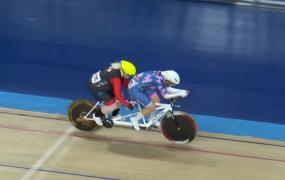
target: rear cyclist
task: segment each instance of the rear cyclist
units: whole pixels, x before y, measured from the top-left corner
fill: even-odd
[[[111,64],[111,66],[104,70],[96,72],[92,76],[89,81],[89,88],[91,92],[96,99],[103,104],[101,108],[101,113],[100,117],[96,117],[93,113],[93,117],[95,120],[97,125],[102,126],[103,124],[101,118],[106,118],[108,114],[112,112],[114,116],[118,114],[120,107],[120,103],[126,107],[131,110],[134,108],[132,104],[122,96],[122,86],[128,87],[128,80],[130,76],[134,76],[136,73],[136,68],[134,64],[130,62],[125,60],[121,60],[120,62],[115,62]]]
[[[173,85],[178,85],[180,82],[180,78],[176,71],[170,70],[165,71],[149,71],[140,73],[133,77],[129,84],[129,91],[130,95],[134,100],[140,104],[145,107],[142,111],[137,113],[133,118],[132,116],[131,121],[135,129],[138,130],[140,129],[138,123],[139,120],[146,116],[150,114],[150,120],[155,115],[156,103],[160,103],[160,99],[158,93],[162,95],[163,98],[168,99],[180,96],[181,97],[185,97],[188,95],[188,91],[169,87]],[[157,126],[159,125],[159,122],[152,122]]]

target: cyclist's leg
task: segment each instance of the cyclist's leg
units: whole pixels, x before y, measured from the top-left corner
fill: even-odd
[[[156,114],[156,110],[157,106],[154,104],[159,103],[160,103],[160,99],[156,92],[150,91],[148,93],[151,100],[152,100],[152,104],[143,110],[144,112],[142,113],[146,116],[147,115],[149,115],[148,121],[153,121],[151,122],[155,125],[154,126],[158,127],[160,126],[160,122],[154,118]]]
[[[143,91],[138,88],[134,87],[130,89],[129,93],[132,98],[138,103],[142,105],[144,107],[141,111],[142,115],[145,116],[146,116],[155,111],[156,108],[155,103],[159,103],[160,102],[160,98],[159,97],[154,90],[149,90]]]
[[[120,108],[120,104],[119,102],[115,100],[112,89],[113,88],[108,85],[98,87],[95,85],[91,85],[93,84],[89,85],[89,88],[94,97],[100,102],[102,103],[102,105],[101,110],[104,115],[106,115]]]
[[[117,116],[118,115],[120,110],[121,104],[118,102],[117,108],[112,112],[112,116]]]
[[[120,103],[115,100],[113,94],[112,95],[112,90],[108,87],[99,87],[92,85],[94,86],[89,86],[89,88],[92,94],[98,101],[102,103],[102,105],[99,113],[99,117],[96,117],[94,112],[93,117],[93,118],[99,126],[102,126],[103,124],[101,118],[106,119],[109,112],[110,113],[114,111],[114,110],[119,109],[120,105]]]
[[[110,94],[106,93],[102,93],[101,96],[103,103],[101,107],[101,111],[103,115],[99,119],[95,119],[96,123],[100,126],[104,125],[104,126],[109,128],[113,126],[113,123],[111,119],[110,118],[109,114],[110,114],[115,110],[119,109],[120,105],[120,103],[115,100]]]
[[[135,129],[138,130],[140,129],[137,122],[145,116],[149,115],[150,113],[155,111],[156,107],[154,103],[158,102],[160,101],[158,96],[151,96],[153,93],[153,91],[143,91],[138,88],[133,87],[129,92],[131,97],[137,102],[144,106],[144,108],[133,117],[132,116],[131,121]]]
[[[144,92],[139,88],[138,88],[135,86],[129,90],[129,95],[130,93],[131,98],[144,107],[149,106],[147,105],[151,104],[151,100],[145,92]],[[130,119],[135,129],[138,130],[140,129],[138,123],[138,121],[144,117],[145,116],[141,113],[143,112],[137,112],[135,116]]]
[[[101,94],[100,92],[102,91],[100,87],[97,87],[94,83],[93,85],[90,81],[88,84],[88,88],[91,94],[97,101],[102,103]],[[101,111],[101,108],[99,113],[98,111],[100,117],[104,115]],[[93,113],[95,112],[90,112]]]
[[[129,92],[130,97],[136,102],[143,106],[144,107],[148,105],[151,101],[147,94],[143,91],[136,87],[134,87],[130,89]]]
[[[153,115],[153,114],[155,111],[156,107],[155,103],[160,103],[160,99],[156,92],[153,90],[147,90],[149,91],[145,91],[146,96],[147,96],[150,101],[150,103],[142,110],[142,114],[145,116],[149,115],[150,113],[152,117]]]
[[[109,100],[108,101],[104,101],[104,102],[101,108],[103,113],[106,115],[110,114],[111,112],[113,116],[113,112],[117,114],[119,110],[120,108],[120,103],[117,101],[112,97],[108,95],[105,95],[106,98],[107,96]],[[116,110],[117,112],[115,112]]]

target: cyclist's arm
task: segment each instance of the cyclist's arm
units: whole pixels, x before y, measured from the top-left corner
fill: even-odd
[[[169,87],[165,87],[165,90],[161,91],[162,92],[161,95],[166,99],[168,99],[178,97],[186,97],[188,95],[188,91],[174,88]]]
[[[166,89],[167,93],[173,94],[178,93],[185,93],[186,90],[178,89],[170,87],[167,87]]]
[[[174,89],[176,88],[171,88],[167,86],[163,83],[162,79],[158,79],[154,82],[157,84],[157,88],[162,96],[163,98],[168,99],[177,97],[181,96],[179,97],[184,97],[188,95],[188,92],[184,90]]]
[[[122,90],[121,92],[122,84],[121,79],[119,78],[113,78],[111,81],[111,83],[113,87],[113,92],[116,99],[123,105],[127,107],[130,105],[128,101],[122,96]]]
[[[128,88],[129,80],[128,78],[124,78],[123,81],[123,86],[127,88]]]
[[[168,93],[163,96],[166,100],[167,99],[174,98],[180,96],[180,94],[179,93],[171,94]]]

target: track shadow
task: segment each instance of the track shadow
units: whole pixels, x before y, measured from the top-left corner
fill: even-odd
[[[130,144],[111,142],[113,143],[108,143],[108,151],[112,152],[113,153],[125,156],[146,159],[154,159],[152,158],[163,160],[167,160],[171,159],[171,153],[169,153],[163,150],[162,148],[158,147],[152,147],[140,144]]]
[[[217,166],[219,163],[216,161],[207,157],[208,155],[202,151],[200,152],[196,149],[188,145],[182,145],[167,143],[160,143],[141,141],[136,141],[130,140],[114,137],[98,135],[86,132],[75,132],[72,136],[80,137],[86,140],[91,141],[99,141],[107,145],[107,151],[113,154],[141,159],[155,159],[161,161],[175,163],[191,165],[195,166],[199,166],[201,165],[211,167]]]

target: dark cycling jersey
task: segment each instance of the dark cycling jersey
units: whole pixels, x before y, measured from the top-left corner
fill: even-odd
[[[98,72],[93,74],[90,80],[90,82],[92,85],[92,91],[95,96],[100,96],[99,99],[103,101],[106,105],[111,104],[114,102],[113,96],[114,97],[122,104],[127,107],[131,104],[122,96],[122,90],[121,92],[122,84],[126,87],[127,87],[128,83],[128,79],[125,79],[121,73],[121,69],[116,69],[108,68],[108,69],[101,71]]]

